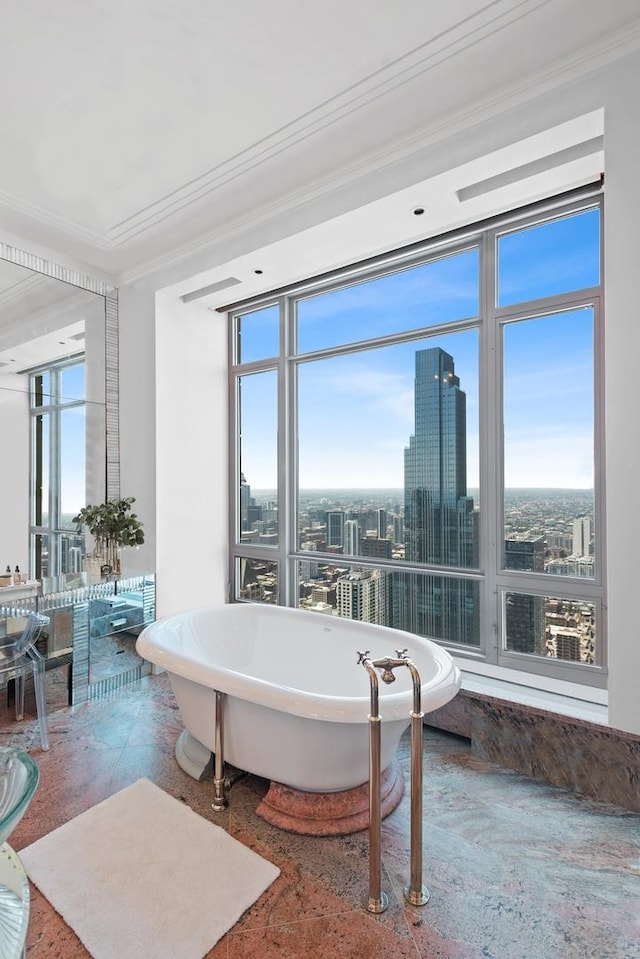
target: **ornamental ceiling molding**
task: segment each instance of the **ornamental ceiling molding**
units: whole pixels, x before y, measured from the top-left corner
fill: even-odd
[[[343,167],[335,174],[316,179],[311,183],[279,200],[252,208],[250,213],[182,245],[165,254],[146,261],[140,266],[121,272],[118,285],[125,285],[240,237],[278,217],[290,214],[310,203],[322,200],[371,176],[385,171],[459,134],[528,103],[562,86],[584,78],[640,49],[640,18],[633,24],[583,49],[571,59],[540,74],[534,81],[526,80],[501,94],[479,100],[439,122],[389,144],[384,149],[371,152],[361,159]]]
[[[283,152],[405,84],[548,4],[552,0],[523,0],[516,6],[495,14],[496,2],[488,4],[483,10],[423,45],[240,153],[113,226],[104,234],[87,229],[53,213],[0,191],[0,205],[50,227],[62,235],[107,253],[123,249],[133,239],[151,231],[192,204],[202,200]],[[640,19],[584,48],[563,62],[497,95],[484,98],[442,120],[406,137],[397,139],[382,150],[369,152],[364,158],[341,168],[337,174],[315,179],[306,187],[278,201],[253,209],[250,217],[244,217],[177,247],[169,253],[148,259],[130,270],[123,270],[118,277],[119,285],[132,282],[167,266],[188,258],[218,243],[242,235],[249,226],[255,227],[275,217],[288,213],[381,171],[471,127],[525,104],[557,87],[580,79],[640,49]],[[503,9],[506,0],[496,0]]]

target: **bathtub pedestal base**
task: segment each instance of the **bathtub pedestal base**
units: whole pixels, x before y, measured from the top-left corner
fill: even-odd
[[[360,831],[369,828],[369,787],[368,782],[348,790],[333,793],[301,791],[272,781],[269,790],[257,808],[256,813],[269,823],[287,831],[307,835],[342,835]],[[402,798],[404,787],[403,775],[398,763],[394,761],[383,771],[381,779],[381,817],[389,815],[396,807]]]
[[[212,752],[195,738],[188,730],[184,729],[178,738],[175,748],[175,756],[179,766],[189,775],[196,780],[200,781],[212,766]]]

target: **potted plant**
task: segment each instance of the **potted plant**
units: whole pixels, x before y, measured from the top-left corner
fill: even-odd
[[[94,538],[95,543],[93,561],[98,565],[103,576],[120,573],[120,551],[123,546],[137,546],[144,543],[144,534],[143,527],[136,514],[132,512],[132,505],[135,501],[135,497],[126,497],[119,499],[111,499],[101,504],[85,506],[72,521],[78,524],[79,534],[85,526]]]

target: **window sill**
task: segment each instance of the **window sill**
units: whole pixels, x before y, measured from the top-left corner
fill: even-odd
[[[482,675],[476,672],[477,664],[470,670],[468,662],[457,660],[462,672],[462,689],[472,696],[480,698],[487,697],[531,707],[581,720],[606,726],[608,721],[608,710],[606,700],[606,691],[587,687],[578,687],[574,696],[567,695],[566,690],[555,690],[551,688],[534,688],[521,682],[517,682],[496,676]],[[592,699],[598,698],[600,702],[591,701],[583,697],[588,695]],[[557,686],[567,686],[570,684],[557,682]],[[532,678],[528,673],[525,678],[530,682]],[[547,684],[554,681],[546,679]]]

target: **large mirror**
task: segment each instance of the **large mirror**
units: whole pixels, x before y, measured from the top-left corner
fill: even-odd
[[[84,540],[77,533],[73,518],[87,502],[101,502],[106,495],[105,440],[105,296],[72,285],[11,262],[0,260],[0,426],[6,466],[0,501],[0,572],[33,581],[83,571]]]
[[[6,609],[17,604],[40,608],[51,620],[45,653],[49,667],[69,664],[70,696],[75,703],[100,692],[101,686],[143,665],[134,648],[136,632],[153,613],[153,578],[127,581],[128,596],[114,596],[119,584],[94,584],[84,570],[85,541],[72,519],[84,505],[119,496],[118,385],[118,333],[116,292],[101,282],[15,248],[0,244],[0,434],[3,452],[0,485],[0,606]],[[92,599],[104,593],[103,610]]]

